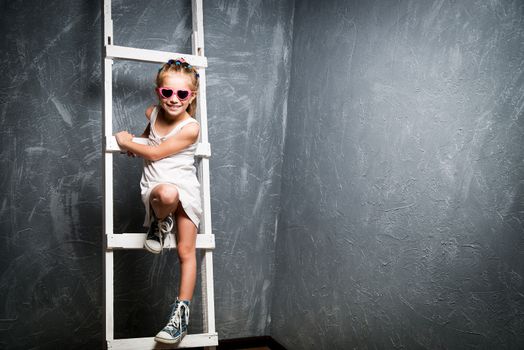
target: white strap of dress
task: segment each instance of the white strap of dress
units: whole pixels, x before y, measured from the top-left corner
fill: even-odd
[[[168,134],[163,137],[166,138],[167,138],[178,132],[182,127],[188,124],[193,122],[197,122],[198,123],[194,118],[190,117],[181,122],[170,132]]]
[[[149,121],[151,125],[155,123],[153,122],[156,120],[158,113],[158,111],[160,107],[158,105],[154,107],[150,116],[150,120]]]

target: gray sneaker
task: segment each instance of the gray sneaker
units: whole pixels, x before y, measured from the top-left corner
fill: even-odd
[[[158,220],[154,218],[148,230],[146,239],[144,243],[144,248],[150,252],[156,254],[160,254],[164,246],[164,242],[165,238],[171,231],[173,227],[174,222],[171,214],[162,220]]]
[[[189,321],[189,311],[190,301],[181,300],[177,299],[172,309],[170,317],[167,324],[155,337],[155,341],[168,344],[174,344],[179,343],[182,339],[187,333],[187,329]]]
[[[158,225],[161,233],[164,237],[172,231],[174,225],[174,221],[171,213],[167,217],[161,220],[159,220]]]
[[[159,230],[158,223],[155,217],[150,225],[145,242],[144,243],[144,248],[150,252],[155,254],[159,254],[162,250],[163,244]]]

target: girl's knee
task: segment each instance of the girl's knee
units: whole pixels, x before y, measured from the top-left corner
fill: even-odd
[[[188,261],[192,259],[196,259],[196,253],[195,246],[191,245],[179,244],[177,246],[177,251],[180,261],[183,262]]]
[[[158,200],[161,203],[165,205],[172,205],[178,202],[178,198],[179,196],[177,188],[173,186],[169,186],[163,185],[159,187],[157,191],[155,191],[154,199]]]

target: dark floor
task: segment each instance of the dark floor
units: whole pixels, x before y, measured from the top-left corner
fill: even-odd
[[[269,336],[258,336],[260,337],[255,337],[232,339],[220,340],[217,350],[285,350],[285,348]]]

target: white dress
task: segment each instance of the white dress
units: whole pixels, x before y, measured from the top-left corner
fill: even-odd
[[[202,214],[200,192],[200,186],[196,174],[196,169],[194,163],[194,154],[198,143],[194,143],[178,153],[169,156],[159,160],[155,161],[144,160],[144,164],[141,182],[140,183],[142,200],[145,206],[146,212],[144,226],[148,227],[151,222],[151,208],[149,198],[154,187],[160,184],[171,184],[177,187],[181,204],[186,213],[197,228]],[[159,137],[155,129],[155,124],[160,107],[156,106],[153,111],[150,118],[150,130],[148,142],[149,145],[157,146],[167,139],[174,136],[186,125],[190,123],[199,123],[192,117],[184,120],[165,136]]]

